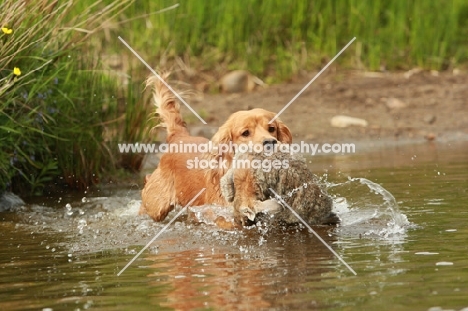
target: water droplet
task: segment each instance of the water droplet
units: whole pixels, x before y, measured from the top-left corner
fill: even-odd
[[[80,235],[83,234],[83,228],[87,226],[87,224],[86,220],[82,219],[81,218],[78,222],[78,224],[77,228],[79,229],[79,233]]]

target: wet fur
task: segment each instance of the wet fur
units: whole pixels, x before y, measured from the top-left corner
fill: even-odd
[[[216,169],[187,169],[187,161],[197,158],[213,160],[225,159],[230,168],[234,154],[229,152],[221,154],[214,153],[164,153],[156,170],[146,178],[146,183],[142,192],[142,203],[140,209],[140,214],[147,214],[156,221],[162,221],[175,206],[186,206],[203,188],[207,189],[190,205],[195,206],[207,204],[217,204],[223,206],[228,206],[233,203],[227,202],[221,194],[220,185],[220,180],[227,170],[222,168]],[[288,144],[292,142],[292,136],[290,130],[277,118],[271,125],[267,124],[276,114],[259,108],[246,111],[240,111],[232,114],[211,139],[213,145],[234,143],[239,144],[251,142],[261,144],[266,142],[275,141]],[[192,143],[201,144],[210,142],[207,138],[191,136],[180,113],[180,105],[175,96],[156,76],[147,79],[147,86],[152,87],[154,101],[163,126],[167,128],[167,136],[166,143]],[[247,130],[249,135],[244,135]],[[271,132],[271,126],[275,128]]]

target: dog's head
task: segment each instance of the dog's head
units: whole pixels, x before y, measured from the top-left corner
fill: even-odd
[[[288,127],[281,121],[277,118],[270,125],[269,122],[275,117],[275,113],[262,109],[259,108],[246,111],[240,111],[232,114],[228,119],[219,129],[217,133],[213,136],[212,141],[214,146],[228,146],[231,144],[239,146],[243,144],[258,145],[264,146],[269,145],[274,145],[278,143],[283,143],[288,144],[292,143],[292,135]],[[228,158],[228,160],[232,159],[233,154],[231,149],[227,150],[221,150],[215,147],[215,151],[220,156]]]

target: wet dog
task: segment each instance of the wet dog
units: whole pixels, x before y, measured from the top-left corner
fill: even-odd
[[[210,144],[214,147],[210,151],[200,152],[198,148],[189,152],[168,152],[163,154],[156,170],[146,178],[146,183],[142,192],[142,204],[140,208],[140,214],[147,214],[156,221],[162,221],[174,207],[187,205],[204,187],[206,189],[195,200],[191,205],[196,206],[207,204],[214,204],[228,207],[233,204],[226,201],[221,192],[220,181],[231,166],[236,151],[232,148],[226,149],[221,147],[232,145],[238,146],[242,145],[253,144],[264,146],[280,143],[288,144],[292,143],[292,136],[288,127],[278,119],[269,124],[276,114],[260,108],[233,113],[212,138],[211,141],[202,137],[191,136],[180,113],[180,106],[175,96],[156,76],[147,79],[147,86],[153,87],[153,97],[162,123],[167,129],[166,143],[171,144],[200,146],[204,144]],[[204,160],[214,165],[207,168],[194,165]]]

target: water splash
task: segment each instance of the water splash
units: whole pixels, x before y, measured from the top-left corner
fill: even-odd
[[[71,204],[67,203],[65,207],[65,210],[64,217],[69,217],[73,215],[73,212]]]
[[[79,219],[77,227],[79,230],[78,234],[81,235],[83,234],[83,229],[88,226],[87,221],[84,219]]]
[[[390,192],[380,185],[364,178],[353,178],[349,177],[347,182],[341,183],[330,183],[327,185],[329,192],[334,198],[334,211],[338,214],[341,219],[341,226],[337,229],[338,233],[347,235],[374,236],[380,237],[386,239],[393,239],[404,238],[406,231],[410,224],[406,216],[400,212],[398,205],[394,197]]]

